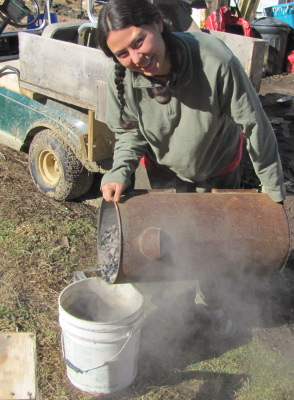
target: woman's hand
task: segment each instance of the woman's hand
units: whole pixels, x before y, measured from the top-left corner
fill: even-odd
[[[103,196],[104,199],[109,202],[119,202],[120,199],[123,192],[126,186],[121,183],[113,182],[109,182],[111,183],[107,183],[102,186],[101,189]]]

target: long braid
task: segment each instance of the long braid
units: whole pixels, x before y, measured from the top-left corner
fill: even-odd
[[[124,109],[126,105],[125,94],[125,90],[124,83],[123,83],[126,71],[126,68],[121,65],[122,64],[116,63],[115,66],[115,82],[118,94],[118,99],[120,103],[120,110],[119,125],[124,129],[131,129],[136,127],[138,122],[134,121],[130,121],[128,122],[124,121],[123,117]]]
[[[126,102],[124,97],[125,91],[123,82],[125,75],[126,69],[120,64],[116,63],[115,66],[115,82],[118,94],[118,99],[120,103],[120,115],[119,122],[121,126],[124,122],[123,117],[123,111],[126,104]]]

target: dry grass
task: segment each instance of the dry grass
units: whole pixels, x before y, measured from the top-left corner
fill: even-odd
[[[24,167],[26,163],[26,156],[7,149],[2,152],[0,174],[1,181],[0,192],[1,203],[0,208],[0,244],[1,248],[0,265],[1,298],[0,313],[0,331],[37,331],[38,374],[39,388],[43,399],[57,399],[64,386],[68,385],[61,356],[60,339],[60,330],[58,320],[58,296],[62,289],[72,282],[73,272],[77,270],[83,270],[87,268],[93,268],[97,265],[95,221],[96,213],[88,207],[72,203],[59,204],[36,191],[28,172]]]
[[[292,330],[293,312],[290,306],[291,292],[281,292],[288,306],[281,310],[278,303],[270,311],[275,313],[275,320],[270,319],[272,326],[255,328],[249,318],[240,327],[240,333],[234,341],[223,342],[210,338],[201,322],[196,323],[190,309],[181,305],[177,297],[171,297],[168,306],[154,311],[145,319],[142,331],[137,378],[131,386],[123,391],[109,395],[95,395],[80,391],[71,385],[67,377],[60,344],[61,333],[58,318],[58,295],[72,280],[74,271],[93,268],[97,265],[96,242],[96,225],[97,209],[87,206],[85,202],[58,203],[38,192],[33,184],[26,167],[26,156],[1,146],[0,161],[0,221],[0,281],[1,285],[0,330],[8,332],[37,332],[37,376],[41,400],[92,400],[96,399],[115,400],[203,400],[233,400],[276,400],[293,399],[294,389],[292,376],[293,366]],[[290,270],[289,283],[293,278]],[[267,397],[261,397],[263,392],[267,393]],[[262,314],[255,309],[257,316]],[[263,354],[269,354],[266,360]],[[277,379],[272,383],[273,375]],[[284,373],[278,374],[278,369]]]

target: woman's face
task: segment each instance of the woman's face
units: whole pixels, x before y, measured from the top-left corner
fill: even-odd
[[[143,74],[148,76],[159,75],[165,75],[169,73],[170,67],[169,59],[166,55],[166,47],[161,35],[163,27],[162,21],[161,20],[151,25],[143,25],[139,27],[132,26],[118,31],[110,31],[107,40],[107,45],[118,61],[125,67],[129,69]]]

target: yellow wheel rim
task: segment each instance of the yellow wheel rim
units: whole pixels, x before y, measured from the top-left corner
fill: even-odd
[[[39,155],[38,162],[38,167],[41,177],[46,184],[51,186],[55,186],[58,182],[60,178],[61,174],[61,171],[59,163],[55,156],[51,151],[47,150],[43,150]]]

